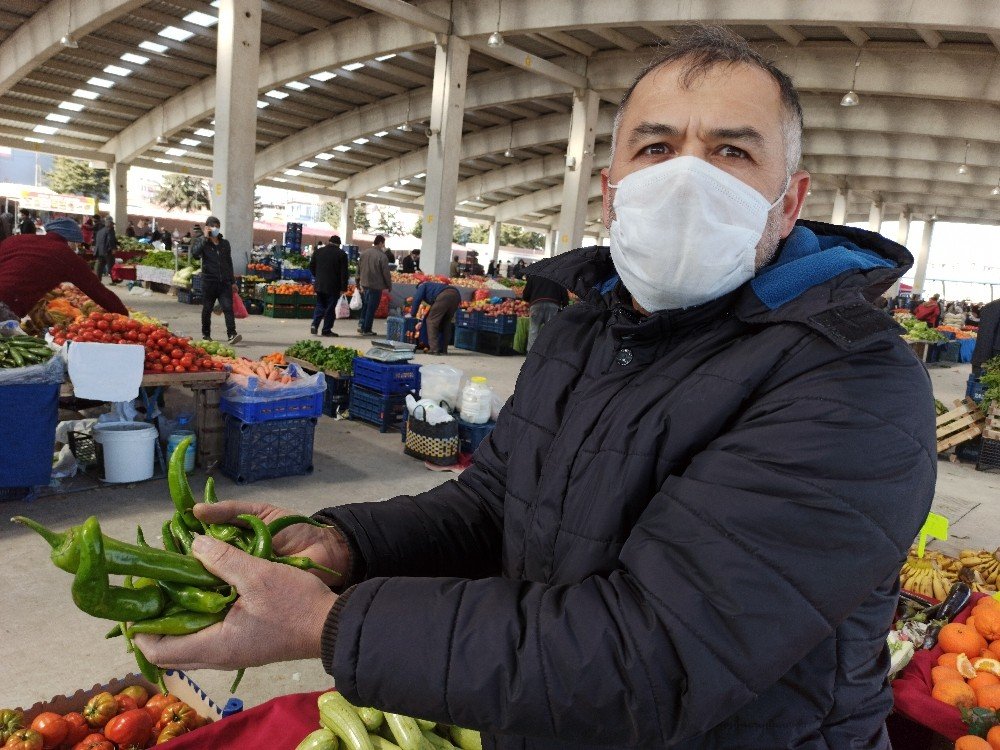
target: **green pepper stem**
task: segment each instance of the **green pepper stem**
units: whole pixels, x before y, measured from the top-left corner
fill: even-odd
[[[29,518],[21,516],[16,516],[10,519],[13,522],[19,523],[26,526],[34,531],[44,538],[54,550],[65,542],[67,535],[65,532],[62,533],[51,530]]]

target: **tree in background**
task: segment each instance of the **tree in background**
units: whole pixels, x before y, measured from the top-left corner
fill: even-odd
[[[471,229],[472,228],[455,223],[453,227],[453,242],[464,246],[470,241]]]
[[[321,206],[319,214],[320,221],[326,222],[335,232],[340,227],[342,216],[342,205],[338,202],[324,202]]]
[[[255,191],[254,195],[253,212],[255,221],[261,220],[263,216],[263,203],[261,198],[259,194]]]
[[[194,212],[211,209],[211,197],[207,181],[203,179],[184,175],[167,175],[163,180],[160,187],[152,198],[152,202],[168,209],[178,209],[188,212]],[[256,196],[255,198],[255,215],[256,213]]]
[[[356,204],[354,212],[354,225],[355,229],[366,234],[371,232],[371,223],[368,217],[368,204],[364,202],[360,202]]]
[[[376,232],[389,236],[400,236],[404,234],[402,223],[399,218],[398,213],[395,209],[381,207],[376,208],[377,216],[377,220],[375,228]]]
[[[422,216],[416,220],[416,223],[411,231],[411,235],[416,238],[422,238]]]
[[[469,234],[469,242],[480,244],[485,244],[489,242],[489,226],[482,224],[476,224],[471,230]]]
[[[46,185],[55,192],[63,194],[74,194],[92,197],[98,200],[108,200],[110,188],[109,170],[91,167],[88,162],[66,157],[57,156],[54,160],[52,169],[44,174]]]
[[[511,246],[528,249],[539,249],[545,246],[545,236],[539,233],[527,230],[522,227],[514,225],[501,224],[500,241],[501,245]]]

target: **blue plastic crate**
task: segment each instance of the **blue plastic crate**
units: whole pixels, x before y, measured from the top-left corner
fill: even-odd
[[[313,447],[316,418],[286,419],[257,423],[248,423],[227,415],[224,430],[224,455],[221,469],[224,474],[240,484],[271,478],[309,474],[313,469]]]
[[[307,269],[303,269],[292,267],[284,267],[281,272],[281,278],[288,280],[305,281],[311,283],[313,280],[313,274]]]
[[[454,339],[454,346],[459,349],[473,351],[477,351],[478,341],[478,337],[479,331],[471,328],[455,328]]]
[[[326,374],[327,387],[324,394],[323,413],[328,416],[335,417],[341,412],[349,408],[352,377],[334,377]]]
[[[179,290],[177,293],[178,302],[182,304],[195,304],[199,305],[202,304],[203,298],[200,292],[196,293],[192,291],[184,290]]]
[[[939,357],[939,361],[956,362],[956,363],[961,361],[961,357],[962,341],[958,340],[949,340],[945,345]]]
[[[495,422],[491,421],[484,424],[472,424],[459,419],[458,421],[459,427],[460,453],[474,454],[482,441],[487,437],[495,426]]]
[[[405,394],[384,394],[358,385],[356,375],[350,391],[350,407],[349,411],[351,419],[364,421],[379,427],[383,434],[403,420],[406,411]]]
[[[313,394],[274,401],[250,402],[231,401],[224,396],[220,399],[220,411],[248,423],[259,423],[268,421],[301,418],[318,417],[323,413],[324,401],[324,391]]]
[[[419,366],[411,363],[387,363],[363,357],[355,357],[353,374],[356,385],[372,390],[384,395],[405,394],[412,391],[417,392],[420,387]]]
[[[976,375],[970,375],[967,382],[966,397],[971,399],[977,403],[980,403],[983,399],[986,387],[979,379]]]
[[[456,311],[455,324],[455,328],[467,328],[474,329],[478,327],[478,321],[483,317],[481,312],[462,310]]]
[[[204,283],[204,277],[202,273],[197,273],[192,276],[192,281],[191,292],[196,295],[200,295],[203,291]]]
[[[478,330],[476,351],[478,352],[495,356],[510,356],[516,353],[513,347],[515,334],[500,334],[490,331]]]
[[[418,321],[416,318],[408,318],[401,316],[390,316],[387,320],[387,327],[386,338],[390,340],[409,343],[414,343],[416,340],[416,328]]]
[[[516,333],[517,325],[517,315],[508,314],[508,315],[489,316],[483,315],[478,321],[476,328],[481,331],[490,332],[503,335]]]
[[[49,484],[51,473],[58,409],[59,384],[12,384],[0,386],[0,487],[25,487]]]

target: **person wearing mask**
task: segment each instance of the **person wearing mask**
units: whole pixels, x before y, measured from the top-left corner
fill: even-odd
[[[115,251],[119,248],[113,219],[109,216],[104,221],[102,226],[98,229],[95,239],[95,274],[102,279],[106,271],[110,275],[115,262]]]
[[[941,308],[939,302],[939,295],[935,294],[928,300],[917,305],[913,312],[914,316],[917,320],[924,321],[929,328],[935,328],[938,324],[941,314]]]
[[[28,209],[23,208],[19,210],[19,214],[18,233],[24,235],[32,235],[37,233],[37,228],[34,221],[31,217]]]
[[[78,223],[69,218],[59,218],[46,223],[44,235],[23,234],[5,239],[0,245],[0,301],[19,318],[25,317],[48,292],[65,282],[72,283],[106,311],[128,315],[128,309],[112,291],[103,286],[89,265],[76,253],[77,245],[84,240]]]
[[[459,278],[461,277],[459,261],[459,257],[455,255],[449,267],[449,276],[452,278]]]
[[[415,249],[401,259],[401,272],[413,274],[420,270],[419,260],[420,260],[420,249]]]
[[[341,296],[347,291],[349,276],[347,255],[341,248],[341,238],[337,235],[332,235],[328,244],[319,246],[312,255],[309,268],[314,277],[317,300],[310,330],[314,336],[318,333],[322,324],[321,335],[331,337],[339,336],[333,330],[336,314],[336,306]]]
[[[527,282],[522,294],[522,299],[529,304],[530,314],[530,326],[527,347],[527,351],[531,351],[538,336],[544,326],[562,309],[568,305],[568,293],[566,287],[545,277],[535,277],[529,270]]]
[[[427,337],[429,353],[433,355],[448,353],[448,346],[452,337],[455,314],[461,303],[460,291],[452,285],[433,281],[424,281],[418,285],[408,317],[416,317],[420,308],[421,303],[425,302],[431,306],[424,320],[427,327]]]
[[[514,278],[520,280],[524,278],[526,267],[526,265],[523,259],[519,259],[515,265],[513,270],[513,274]]]
[[[901,328],[871,304],[914,263],[906,248],[867,230],[798,220],[811,180],[801,168],[802,107],[789,77],[728,28],[699,28],[675,39],[626,91],[614,120],[609,167],[601,171],[602,212],[612,245],[578,248],[539,262],[531,273],[563,284],[582,297],[543,328],[492,431],[459,477],[426,491],[382,501],[339,504],[315,515],[333,528],[305,527],[276,541],[278,555],[306,554],[346,575],[339,579],[270,563],[203,534],[196,537],[194,553],[208,569],[240,590],[240,602],[221,623],[190,636],[136,636],[136,646],[160,667],[233,669],[288,659],[319,658],[347,701],[481,730],[490,750],[551,750],[628,748],[890,750],[885,720],[893,706],[887,637],[898,604],[900,565],[931,508],[937,469],[934,404],[928,374],[900,336]],[[228,501],[194,508],[202,522],[222,523],[248,512],[269,521],[294,511],[255,501]]]
[[[363,306],[358,331],[362,335],[374,335],[373,326],[376,312],[381,302],[382,291],[391,291],[392,286],[391,273],[384,249],[384,237],[378,235],[375,239],[375,244],[361,253],[358,263],[358,284],[362,291],[362,298]]]
[[[203,281],[202,337],[207,340],[211,340],[211,318],[215,303],[218,302],[223,311],[227,332],[227,341],[231,346],[239,343],[243,338],[236,330],[233,309],[233,295],[235,288],[235,277],[231,255],[230,243],[222,236],[220,220],[214,216],[209,216],[205,223],[210,233],[195,240],[192,250],[192,258],[201,260]]]

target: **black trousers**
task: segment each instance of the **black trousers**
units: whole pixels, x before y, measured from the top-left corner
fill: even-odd
[[[227,338],[231,338],[236,335],[235,317],[233,312],[232,285],[223,283],[218,280],[205,278],[203,284],[202,331],[203,338],[211,338],[211,318],[215,303],[218,302],[224,314],[227,331]]]

